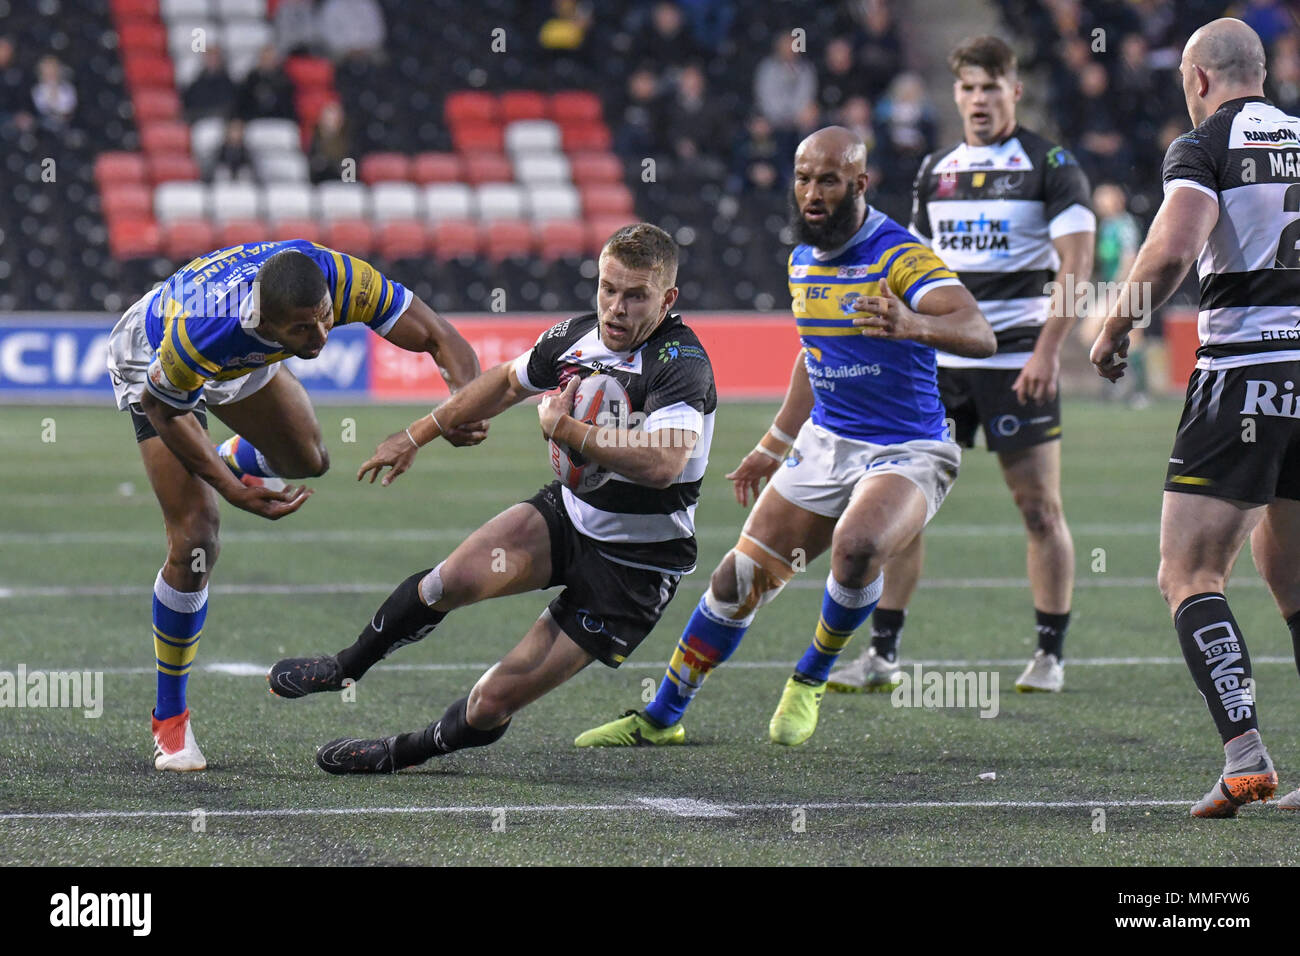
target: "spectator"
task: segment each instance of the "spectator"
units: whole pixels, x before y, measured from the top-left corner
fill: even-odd
[[[732,0],[681,0],[680,6],[689,22],[692,34],[706,53],[715,54],[729,35],[736,11]]]
[[[652,10],[649,28],[634,51],[633,56],[639,62],[651,62],[662,68],[677,68],[702,58],[702,54],[691,35],[685,28],[683,14],[677,3],[664,1],[655,4]]]
[[[835,37],[827,44],[822,60],[819,65],[818,96],[820,106],[826,113],[831,114],[841,109],[847,100],[856,96],[868,96],[867,72],[855,67],[853,45],[847,37]]]
[[[1300,38],[1294,33],[1287,33],[1278,39],[1268,60],[1268,70],[1266,80],[1266,88],[1272,101],[1283,111],[1295,115],[1300,108]]]
[[[1127,210],[1123,188],[1115,183],[1101,183],[1093,193],[1093,206],[1097,217],[1096,246],[1094,265],[1095,279],[1100,283],[1115,284],[1101,287],[1116,290],[1127,276],[1141,243],[1141,232],[1138,222]],[[1131,372],[1128,399],[1135,407],[1144,407],[1149,404],[1147,365],[1143,329],[1134,329],[1130,335],[1129,364]],[[1104,315],[1091,315],[1082,327],[1089,327],[1093,334],[1087,341],[1092,341]],[[1100,306],[1095,312],[1102,313],[1106,310]]]
[[[1291,21],[1287,11],[1275,0],[1248,0],[1247,8],[1239,13],[1225,14],[1238,16],[1257,33],[1266,48],[1271,44],[1290,29]]]
[[[853,132],[867,148],[867,173],[869,177],[869,189],[878,190],[885,186],[887,177],[884,168],[877,155],[879,144],[874,122],[872,106],[865,97],[857,96],[846,101],[843,107],[835,116],[835,122]]]
[[[340,178],[343,161],[353,155],[350,135],[341,105],[336,102],[330,102],[321,110],[310,144],[309,160],[312,182],[317,183]]]
[[[878,99],[903,67],[902,44],[885,0],[870,0],[866,3],[861,32],[862,38],[857,54],[858,67],[864,95],[873,101]]]
[[[924,83],[918,74],[907,72],[899,75],[892,84],[889,92],[881,101],[877,111],[883,150],[887,153],[891,167],[898,169],[910,188],[911,179],[922,158],[936,147],[937,127],[933,108],[926,95]]]
[[[1105,67],[1098,62],[1089,62],[1081,73],[1079,91],[1070,128],[1076,137],[1077,150],[1082,164],[1093,181],[1105,179],[1122,181],[1128,171],[1130,155],[1109,88],[1109,79]]]
[[[22,70],[15,62],[15,47],[9,36],[0,36],[0,127],[9,122],[22,129],[30,129],[33,124],[33,118],[28,105],[27,81]]]
[[[244,141],[244,122],[236,118],[227,121],[223,141],[212,159],[211,166],[206,172],[205,179],[210,182],[234,182],[238,181],[254,183],[256,179],[251,158]]]
[[[576,52],[583,49],[592,20],[590,9],[580,5],[574,0],[553,0],[552,15],[543,22],[538,38],[540,46],[544,49],[555,51]]]
[[[219,47],[212,45],[204,55],[202,69],[182,95],[186,120],[191,123],[209,116],[229,117],[234,110],[237,96],[237,90],[227,71],[223,54]]]
[[[292,83],[282,69],[279,54],[275,46],[267,45],[260,52],[256,66],[248,74],[238,91],[236,115],[245,120],[268,117],[294,119],[295,115]]]
[[[385,23],[382,12],[376,0],[323,0],[318,17],[318,34],[331,57],[338,60],[354,57],[364,59],[377,59],[382,55],[386,33]]]
[[[67,128],[77,105],[76,88],[66,79],[61,62],[54,55],[46,55],[39,61],[37,69],[38,82],[32,91],[32,99],[40,126],[53,131],[61,131]]]
[[[791,35],[784,31],[777,31],[772,53],[760,62],[755,76],[754,95],[756,107],[779,134],[793,134],[806,117],[808,109],[816,107],[817,83],[816,71],[803,55],[795,51]]]
[[[789,181],[786,172],[790,163],[768,120],[760,114],[751,114],[747,122],[745,130],[733,148],[732,169],[727,185],[728,192],[735,194],[766,190],[770,188],[784,189]]]
[[[312,0],[281,0],[275,8],[274,21],[277,48],[283,56],[310,55],[316,51],[319,41],[316,15]]]
[[[727,141],[729,137],[720,111],[707,95],[705,75],[699,65],[688,65],[678,75],[675,94],[666,115],[665,139],[679,163],[679,169],[692,177],[704,179],[722,179],[723,165],[713,154],[713,143]]]
[[[641,66],[631,73],[627,81],[627,101],[623,111],[622,120],[614,136],[615,151],[626,157],[641,159],[650,156],[657,151],[661,140],[662,115],[658,78],[650,66]]]

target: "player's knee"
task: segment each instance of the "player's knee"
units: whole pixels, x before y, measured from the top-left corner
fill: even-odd
[[[506,689],[490,679],[477,683],[471,692],[466,707],[466,717],[470,724],[479,729],[489,729],[500,725],[510,718],[517,708],[517,703]]]
[[[775,598],[793,576],[793,570],[776,559],[766,555],[762,562],[739,550],[733,550],[726,556],[712,576],[709,590],[705,596],[706,605],[713,614],[725,619],[749,624],[757,610]]]
[[[279,477],[293,479],[315,478],[324,475],[328,470],[330,463],[328,452],[322,442],[315,442],[296,454],[293,460],[281,465],[272,459],[271,463]]]
[[[214,513],[194,516],[179,527],[168,529],[168,563],[196,586],[200,586],[217,560],[220,550],[218,517]]]
[[[1035,536],[1046,536],[1054,533],[1060,528],[1063,518],[1063,509],[1059,499],[1036,492],[1015,494],[1015,502],[1020,511],[1028,533]]]
[[[832,551],[832,563],[836,579],[853,586],[863,586],[878,572],[888,556],[884,543],[876,536],[865,530],[836,537]]]
[[[728,603],[736,603],[739,599],[739,591],[735,574],[735,561],[733,552],[728,552],[713,573],[710,580],[710,589],[714,597],[720,601]]]

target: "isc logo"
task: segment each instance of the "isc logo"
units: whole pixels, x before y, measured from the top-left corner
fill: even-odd
[[[827,298],[830,291],[830,286],[812,286],[807,289],[807,299],[823,299]]]

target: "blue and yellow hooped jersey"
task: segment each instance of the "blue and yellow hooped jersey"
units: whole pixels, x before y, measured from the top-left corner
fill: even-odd
[[[274,254],[287,250],[299,251],[315,261],[323,272],[333,303],[335,325],[360,322],[384,336],[411,303],[411,291],[385,277],[365,261],[302,239],[244,244],[219,250],[188,262],[155,291],[146,311],[146,334],[154,352],[146,385],[158,399],[177,407],[190,408],[198,403],[205,381],[235,379],[291,356],[277,343],[258,335],[251,323],[254,281],[261,265]]]
[[[794,314],[815,399],[811,421],[842,437],[885,445],[920,439],[942,440],[945,436],[944,413],[937,387],[934,349],[916,342],[868,337],[853,322],[857,297],[877,295],[886,280],[892,293],[914,311],[925,293],[940,286],[961,284],[954,272],[907,230],[877,210],[869,208],[865,223],[847,245],[828,255],[806,244],[796,247],[789,258],[789,286]]]

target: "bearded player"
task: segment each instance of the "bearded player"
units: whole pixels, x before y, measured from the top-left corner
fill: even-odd
[[[387,467],[384,485],[409,468],[418,448],[460,423],[489,418],[535,394],[562,386],[537,407],[541,433],[616,474],[595,490],[576,493],[557,481],[486,522],[436,567],[413,574],[388,597],[353,644],[336,655],[280,660],[267,675],[272,692],[287,698],[340,689],[346,679],[357,680],[393,649],[425,637],[455,608],[502,596],[564,585],[518,645],[424,730],[375,739],[340,738],[321,747],[316,763],[329,773],[389,773],[459,749],[489,745],[504,735],[513,715],[596,660],[617,668],[657,623],[683,575],[694,569],[697,548],[693,520],[712,436],[716,399],[711,364],[695,335],[671,309],[676,300],[677,247],[664,231],[643,222],[619,230],[606,243],[599,258],[598,312],[559,322],[518,359],[487,372],[436,410],[385,441],[358,474],[373,479]],[[569,414],[580,379],[599,370],[625,386],[632,410],[645,416],[639,432],[581,422]]]
[[[972,296],[937,256],[896,223],[866,204],[866,146],[847,129],[829,126],[804,139],[795,154],[794,175],[795,226],[801,240],[789,259],[789,285],[802,346],[785,399],[770,430],[729,476],[740,504],[758,499],[736,545],[713,572],[710,585],[683,632],[654,700],[644,709],[579,735],[578,747],[683,743],[682,715],[708,674],[734,652],[759,608],[772,600],[794,575],[796,554],[811,559],[830,549],[831,566],[813,639],[788,680],[769,726],[770,739],[782,745],[799,745],[814,733],[830,668],[881,596],[883,565],[932,519],[957,476],[960,448],[948,439],[936,381],[935,348],[973,357],[993,354],[995,337]]]

